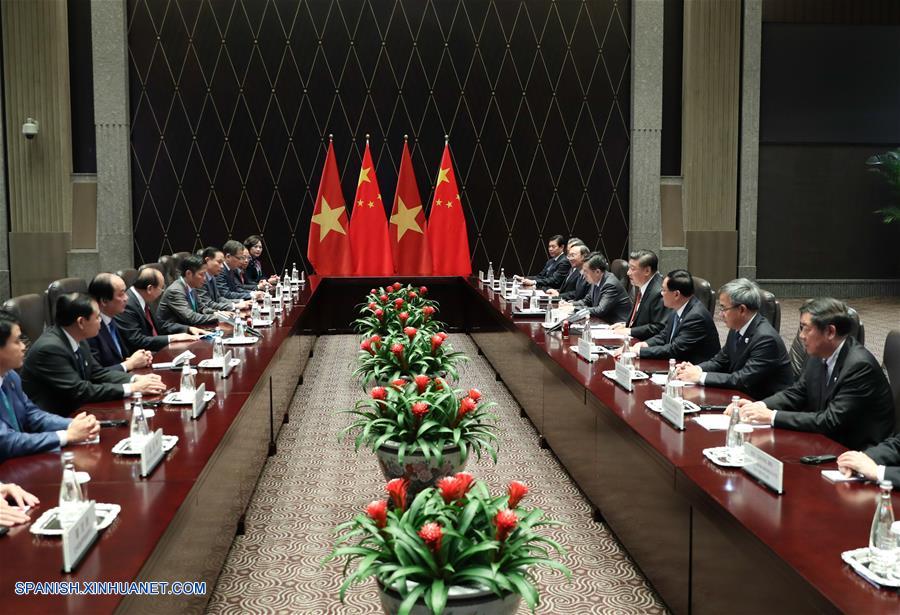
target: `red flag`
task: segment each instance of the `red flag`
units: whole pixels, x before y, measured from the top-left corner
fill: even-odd
[[[465,218],[450,155],[449,145],[445,144],[435,189],[427,231],[433,262],[433,275],[467,276],[471,274],[471,266]]]
[[[404,140],[402,155],[389,229],[395,272],[399,275],[432,275],[432,260],[426,233],[427,223],[422,205],[406,140]]]
[[[350,239],[347,230],[346,206],[342,193],[333,145],[330,141],[311,221],[308,244],[308,258],[319,276],[336,275],[353,275]]]
[[[385,276],[394,274],[386,216],[367,140],[350,222],[350,240],[352,248],[354,269],[355,275]]]

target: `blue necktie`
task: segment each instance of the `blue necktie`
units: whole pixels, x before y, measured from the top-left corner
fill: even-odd
[[[0,398],[1,398],[11,425],[16,431],[20,432],[22,431],[16,415],[11,405],[4,389],[5,387],[5,381],[4,385],[0,387]]]
[[[76,358],[76,362],[78,367],[79,373],[82,379],[86,379],[84,364],[81,351],[79,346],[74,353]]]
[[[197,312],[197,307],[196,302],[194,298],[193,293],[191,289],[187,289],[187,296],[192,307],[193,311]]]
[[[108,331],[111,339],[115,347],[120,359],[124,357],[121,346],[118,336],[117,329],[114,321],[110,321],[108,325],[106,325]]]
[[[669,341],[671,343],[675,336],[680,325],[681,317],[676,313],[674,317],[673,325]]]

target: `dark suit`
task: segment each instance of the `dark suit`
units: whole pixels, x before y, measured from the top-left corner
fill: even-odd
[[[59,447],[61,441],[55,432],[67,429],[72,420],[40,410],[24,393],[19,375],[10,369],[3,378],[2,389],[15,415],[17,425],[14,425],[5,408],[0,408],[0,462],[9,458],[33,454],[55,449]]]
[[[120,351],[116,346],[109,328],[105,322],[101,322],[101,328],[99,333],[96,337],[88,339],[87,341],[95,360],[102,366],[115,370],[124,371],[121,364],[127,358],[124,354],[126,349],[125,342],[122,338],[121,334],[118,335]],[[118,332],[118,326],[114,324],[115,325]]]
[[[591,286],[583,275],[580,268],[571,268],[561,286],[559,287],[560,299],[568,301],[581,301],[587,293]]]
[[[900,488],[900,433],[890,437],[876,445],[863,451],[874,461],[879,465],[885,465],[884,479],[892,482],[895,489]]]
[[[793,375],[789,358],[783,341],[779,334],[761,314],[757,314],[749,324],[743,335],[733,330],[729,331],[725,345],[713,358],[698,365],[706,373],[704,385],[737,389],[756,399],[767,397],[787,388],[793,384]]]
[[[69,414],[85,403],[106,401],[124,398],[123,385],[131,381],[131,376],[120,371],[111,370],[100,365],[94,358],[86,341],[80,341],[81,367],[78,362],[64,331],[58,327],[54,326],[47,329],[28,351],[22,371],[23,389],[39,407],[64,416]]]
[[[233,307],[233,303],[222,298],[219,293],[215,278],[207,273],[203,286],[196,290],[196,295],[199,301],[202,306],[212,308],[213,310],[232,311]]]
[[[227,299],[238,300],[243,300],[250,299],[251,295],[249,291],[241,286],[240,279],[236,276],[237,270],[229,269],[226,264],[216,277],[216,285],[220,296]]]
[[[252,256],[249,259],[248,264],[244,272],[245,283],[251,284],[255,287],[262,280],[266,279],[263,273],[261,260]]]
[[[640,358],[653,359],[675,358],[680,361],[687,361],[698,364],[712,358],[720,349],[719,336],[711,315],[698,299],[692,296],[684,307],[680,322],[676,326],[677,312],[672,310],[663,330],[647,340],[648,347],[642,347],[639,352]],[[675,335],[671,336],[674,327]]]
[[[181,323],[197,327],[217,324],[218,318],[214,313],[213,308],[202,303],[198,298],[195,291],[189,288],[184,278],[180,277],[166,288],[160,300],[157,312],[157,319],[163,321]]]
[[[590,315],[604,320],[609,323],[620,322],[627,318],[632,308],[632,304],[627,292],[613,273],[606,271],[598,284],[590,286],[584,298],[573,305],[577,307],[585,307],[590,308]]]
[[[554,258],[550,258],[545,264],[541,272],[531,277],[534,281],[536,286],[542,289],[555,288],[559,288],[571,268],[571,264],[568,261],[564,253]]]
[[[156,329],[156,335],[154,335],[149,321],[133,289],[128,291],[128,299],[125,311],[114,318],[120,335],[120,340],[124,342],[127,347],[126,353],[132,353],[140,349],[144,349],[154,352],[160,350],[169,344],[168,335],[188,332],[188,327],[182,324],[166,322],[157,320],[151,308],[151,318]]]
[[[630,336],[640,340],[647,340],[662,331],[671,312],[663,303],[661,292],[663,277],[658,272],[653,275],[648,284],[645,292],[642,296],[633,320],[629,318],[624,321],[630,329]]]
[[[887,438],[893,431],[895,416],[891,389],[879,364],[870,352],[852,338],[847,337],[835,363],[827,388],[823,387],[823,360],[816,357],[809,357],[797,382],[787,389],[763,400],[767,407],[776,411],[773,425],[780,428],[821,433],[853,450],[862,450]]]

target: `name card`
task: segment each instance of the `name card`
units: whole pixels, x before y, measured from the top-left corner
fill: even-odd
[[[745,471],[778,494],[783,494],[783,478],[784,464],[774,457],[764,452],[757,447],[749,443],[744,443],[744,454],[746,462],[744,466]]]
[[[222,378],[227,379],[230,375],[234,367],[231,362],[233,354],[231,350],[229,350],[223,355],[222,374]]]
[[[140,462],[140,477],[148,477],[162,460],[164,456],[162,439],[163,433],[161,427],[147,438],[141,451]]]
[[[195,389],[194,398],[192,404],[192,412],[191,417],[195,420],[199,418],[204,412],[206,407],[205,396],[206,391],[205,384],[202,384]]]
[[[634,366],[623,365],[621,361],[617,361],[615,367],[616,382],[626,390],[630,392],[633,391],[633,383],[632,381],[634,373]]]
[[[484,282],[486,278],[482,270],[479,270],[478,273],[478,279],[480,282]]]
[[[661,415],[677,429],[680,430],[685,430],[685,409],[683,399],[664,394],[661,399]]]
[[[598,358],[592,354],[592,350],[593,346],[590,340],[580,337],[576,348],[576,352],[589,363],[594,361]]]
[[[190,351],[186,350],[174,358],[171,363],[173,367],[178,366],[185,362],[190,362],[188,361],[196,356]]]
[[[63,572],[70,573],[76,568],[95,541],[98,535],[96,524],[95,502],[91,501],[82,506],[82,510],[75,522],[69,527],[63,530],[62,537],[63,559]]]

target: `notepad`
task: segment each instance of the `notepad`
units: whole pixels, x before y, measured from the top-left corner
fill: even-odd
[[[692,419],[709,431],[727,431],[730,421],[730,417],[724,414],[704,414]],[[770,428],[772,425],[764,424],[752,424],[753,429]]]
[[[833,483],[850,482],[855,482],[866,481],[865,477],[855,474],[851,474],[850,476],[846,476],[838,470],[822,470],[821,475],[827,480]]]

